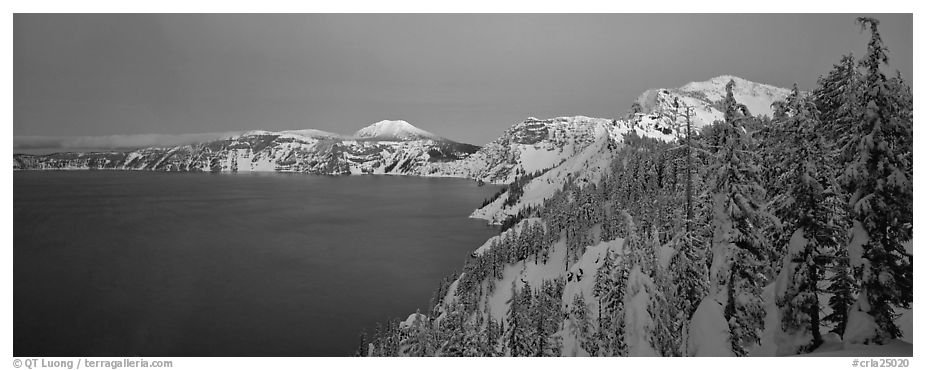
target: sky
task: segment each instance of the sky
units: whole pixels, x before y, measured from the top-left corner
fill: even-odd
[[[468,14],[14,14],[14,152],[121,148],[188,143],[254,129],[274,131],[311,128],[346,134],[383,119],[403,119],[420,128],[457,141],[481,145],[499,136],[506,129],[530,116],[541,118],[564,116],[620,117],[646,89],[676,87],[726,74],[776,86],[809,88],[847,52],[862,56],[869,36],[854,21],[856,14],[731,14],[715,15],[658,14]],[[891,70],[897,69],[912,83],[912,14],[879,14],[882,37],[889,50]]]

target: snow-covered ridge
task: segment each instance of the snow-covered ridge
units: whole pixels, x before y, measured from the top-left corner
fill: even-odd
[[[473,178],[487,183],[506,184],[513,182],[520,177],[551,169],[563,163],[597,142],[600,137],[610,130],[606,127],[616,124],[613,119],[576,116],[541,119],[531,117],[507,129],[500,137],[485,145],[477,152],[462,161],[441,164],[440,168],[431,168],[433,172],[458,177]]]
[[[185,171],[283,171],[338,175],[343,174],[399,174],[423,176],[470,178],[488,183],[509,184],[519,178],[566,165],[574,170],[557,170],[541,179],[546,185],[530,185],[524,198],[536,203],[564,182],[566,176],[582,174],[584,166],[600,167],[601,163],[591,164],[590,159],[608,156],[608,152],[620,144],[624,134],[631,132],[664,140],[679,138],[681,119],[673,104],[677,97],[682,104],[693,108],[693,124],[696,129],[723,116],[715,105],[722,96],[726,82],[732,79],[737,83],[734,95],[755,114],[770,112],[771,101],[785,97],[788,90],[751,82],[734,76],[720,76],[704,82],[693,82],[677,89],[656,89],[645,92],[637,99],[644,111],[636,116],[615,119],[580,116],[539,119],[532,117],[510,127],[499,137],[481,148],[448,140],[401,120],[381,120],[348,135],[310,129],[279,131],[255,130],[213,141],[167,148],[147,148],[125,153],[62,153],[44,156],[14,155],[14,169],[119,169]],[[477,216],[498,221],[505,213],[498,209]],[[527,204],[522,202],[507,210],[515,212]]]
[[[280,132],[280,134],[285,135],[293,135],[307,138],[322,139],[342,139],[343,135],[338,134],[326,131],[314,129],[303,129],[301,130],[289,130]]]
[[[384,174],[427,175],[420,170],[430,164],[439,168],[441,163],[460,160],[477,151],[478,147],[449,140],[416,128],[404,121],[382,121],[358,131],[360,138],[312,129],[280,131],[253,130],[212,141],[166,148],[144,148],[129,152],[95,153],[58,153],[46,155],[14,155],[14,169],[27,169],[31,170],[90,169],[144,170],[210,172],[299,172],[332,175],[359,174]],[[430,175],[441,176],[440,170]]]
[[[440,136],[421,129],[403,120],[382,120],[362,128],[350,135],[346,135],[315,129],[300,129],[275,132],[263,130],[251,130],[229,138],[237,138],[251,136],[279,135],[294,138],[333,140],[365,140],[388,141],[449,140]]]
[[[706,95],[708,99],[715,102],[721,100],[725,95],[725,86],[731,79],[735,84],[734,94],[738,102],[741,98],[752,97],[763,98],[782,99],[790,92],[788,89],[751,81],[736,76],[728,75],[724,75],[700,82],[690,82],[677,90],[688,92],[700,92]],[[757,106],[750,110],[755,111],[765,107]],[[767,114],[765,113],[754,113],[757,114]]]

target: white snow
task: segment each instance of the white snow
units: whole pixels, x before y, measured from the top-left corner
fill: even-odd
[[[693,315],[689,333],[688,352],[688,356],[730,357],[735,356],[731,348],[729,334],[729,327],[727,322],[724,317],[722,303],[715,297],[706,297],[701,302]]]
[[[913,309],[896,309],[896,313],[900,316],[895,320],[895,324],[902,330],[902,336],[898,339],[901,339],[912,344],[913,340]]]
[[[797,266],[790,260],[789,256],[798,254],[805,248],[809,241],[804,236],[804,232],[803,228],[798,228],[792,235],[789,241],[787,253],[782,264],[782,268],[775,285],[776,286],[775,297],[783,297],[785,294],[787,289],[790,284],[794,273]]]
[[[562,158],[562,150],[552,147],[545,147],[538,145],[519,145],[521,168],[528,173],[532,173],[539,170],[543,170],[549,168]]]
[[[776,298],[777,283],[772,283],[764,288],[762,295],[766,315],[764,319],[764,330],[760,337],[760,344],[750,351],[750,356],[778,356],[779,346],[787,346],[790,344],[781,342],[781,340],[786,340],[781,331],[779,311],[775,298]]]
[[[675,256],[676,252],[675,248],[674,248],[669,245],[663,245],[659,247],[658,254],[658,261],[659,265],[662,270],[666,270],[669,268],[672,258]]]
[[[850,344],[839,342],[838,337],[831,341],[826,343],[812,353],[800,355],[806,357],[848,357],[869,359],[875,357],[909,357],[913,356],[913,344],[902,340],[891,340],[883,345],[868,345]]]
[[[850,238],[848,246],[848,250],[850,265],[854,267],[859,267],[863,265],[863,255],[864,247],[869,241],[869,236],[863,225],[858,220],[853,221],[853,226],[850,232]]]

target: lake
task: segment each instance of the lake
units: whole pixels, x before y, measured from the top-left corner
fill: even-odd
[[[14,356],[342,356],[354,353],[361,330],[372,332],[376,322],[405,317],[419,308],[424,311],[441,278],[461,267],[467,255],[498,231],[481,221],[466,216],[498,187],[478,187],[470,180],[389,176],[355,176],[333,177],[298,174],[221,174],[99,171],[14,172],[13,236]]]

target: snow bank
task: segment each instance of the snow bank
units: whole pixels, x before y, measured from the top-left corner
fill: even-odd
[[[807,357],[854,357],[858,358],[863,357],[909,357],[913,356],[913,344],[900,340],[892,340],[882,345],[871,345],[845,344],[837,342],[828,342],[812,353],[801,355]]]
[[[852,344],[863,343],[876,336],[878,327],[873,317],[868,313],[870,306],[868,302],[867,293],[863,290],[849,311],[847,323],[843,338],[846,343]]]
[[[723,304],[714,297],[707,297],[701,301],[693,316],[689,331],[688,356],[698,356],[702,357],[709,356],[717,356],[730,357],[735,356],[731,349],[730,340],[729,327],[723,313]]]

